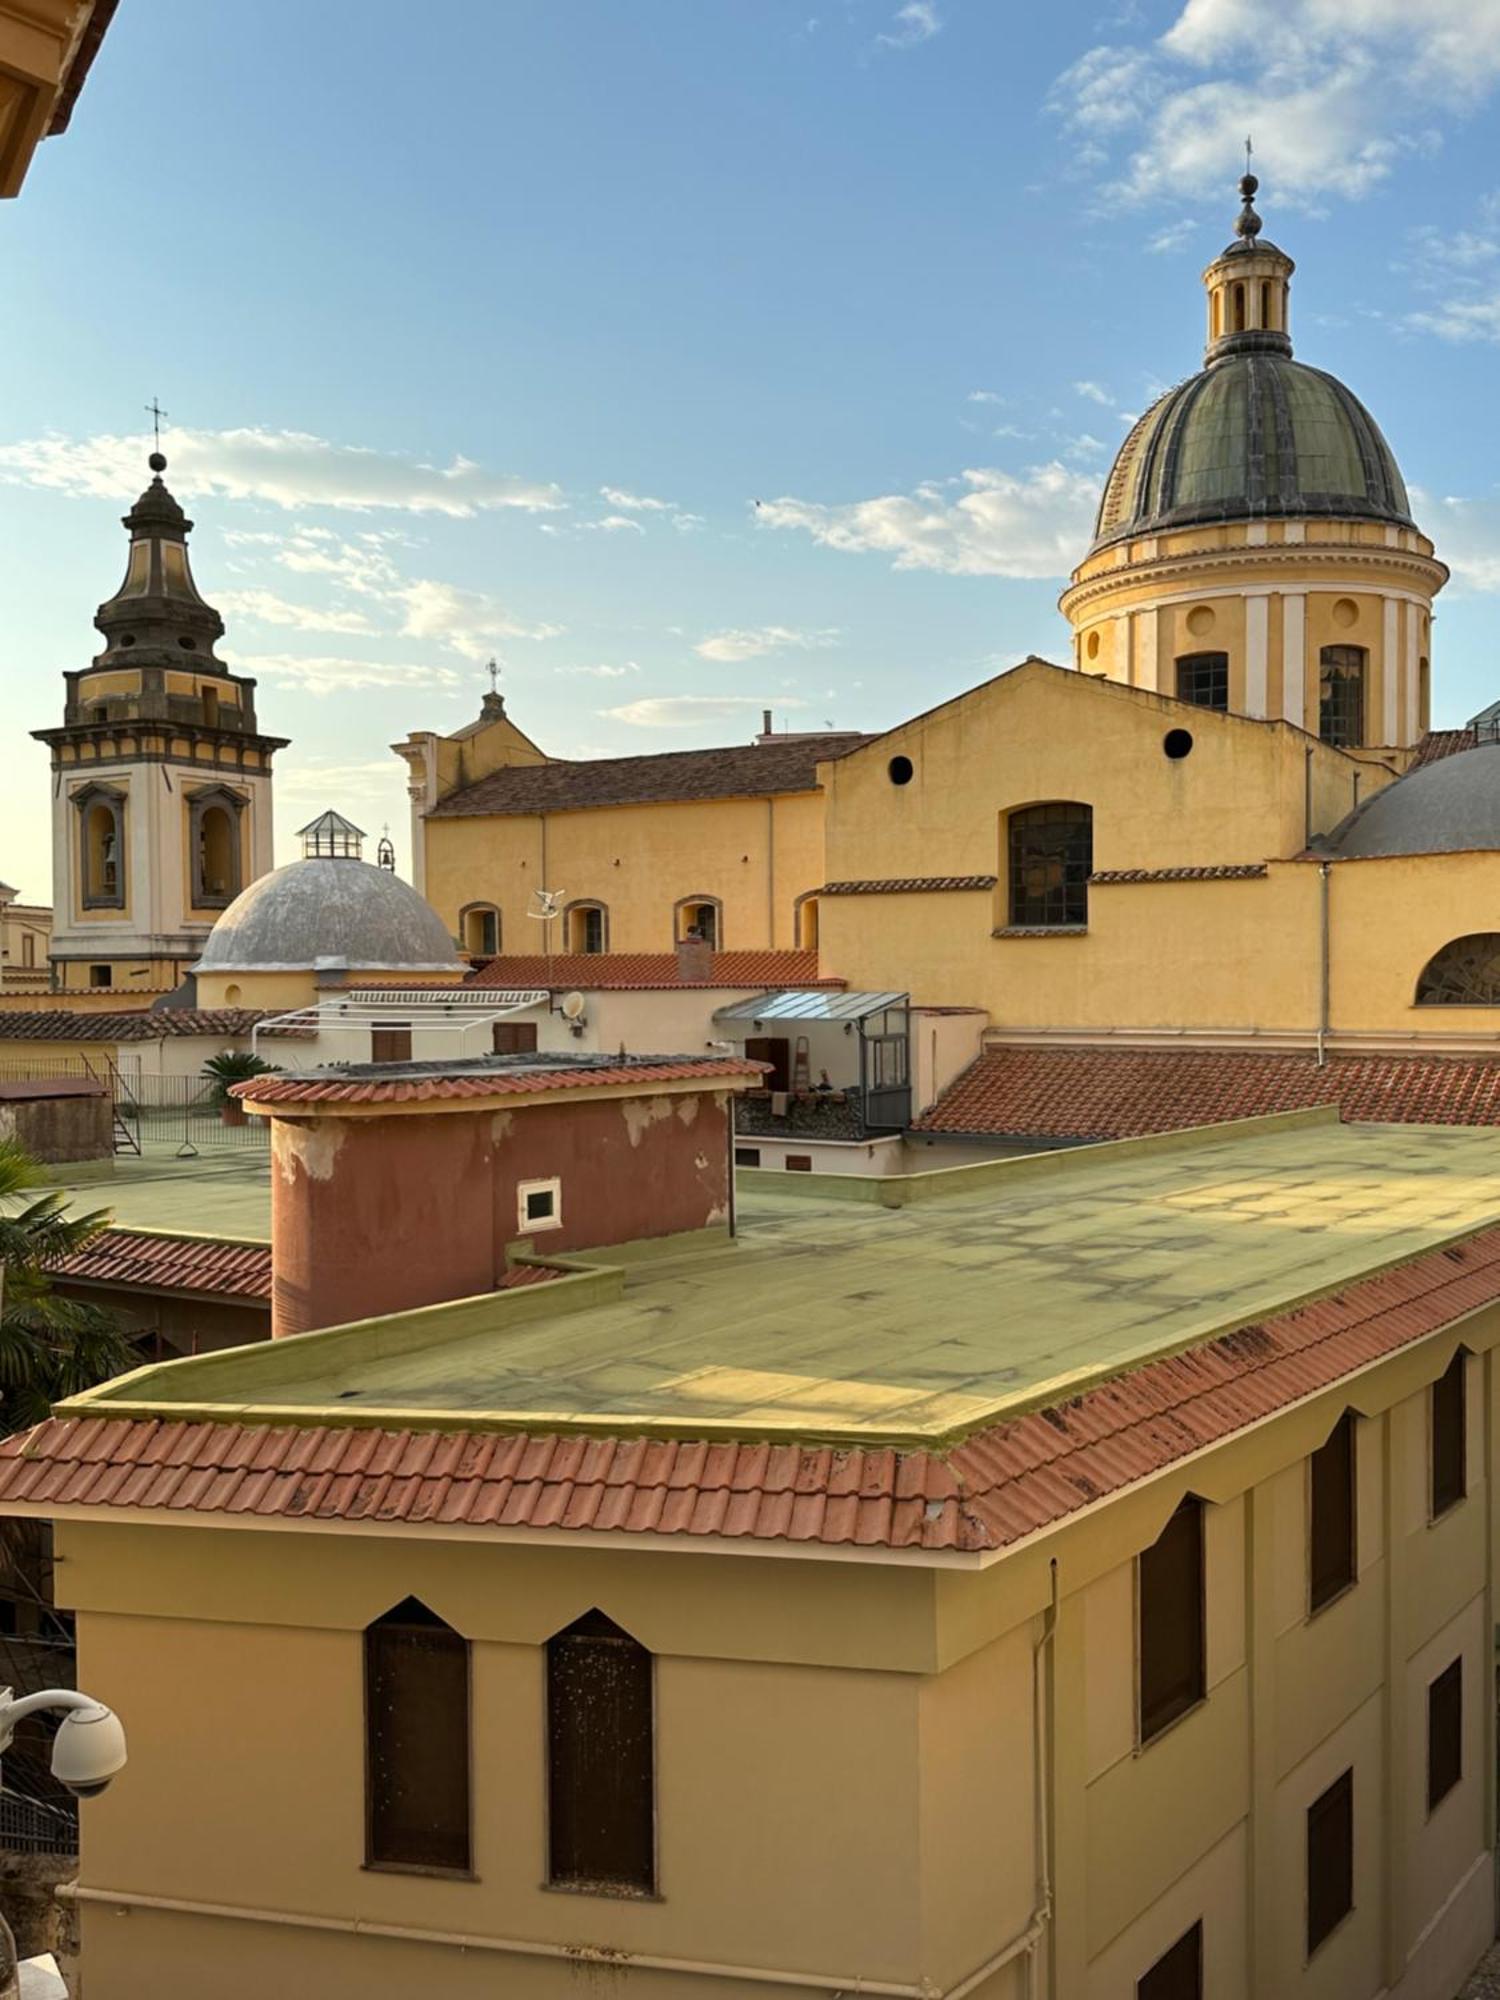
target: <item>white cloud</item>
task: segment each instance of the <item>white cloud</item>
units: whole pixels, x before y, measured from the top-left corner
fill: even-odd
[[[1194,218],[1182,218],[1158,231],[1147,240],[1146,249],[1153,254],[1170,254],[1180,250],[1200,234],[1200,226]]]
[[[425,578],[393,589],[388,595],[405,608],[399,634],[405,638],[433,640],[471,659],[481,660],[498,650],[502,642],[509,639],[544,639],[560,635],[562,626],[528,623],[515,617],[497,597]]]
[[[636,495],[616,487],[606,485],[599,489],[601,495],[612,507],[629,512],[638,511],[668,513],[675,511],[677,503],[652,497]]]
[[[217,606],[230,617],[243,617],[262,623],[314,632],[369,633],[376,629],[368,617],[361,611],[325,608],[292,602],[265,588],[248,588],[241,590],[217,591],[214,596]]]
[[[1076,381],[1073,385],[1076,394],[1080,397],[1107,408],[1114,400],[1102,386],[1093,380]]]
[[[1250,131],[1269,172],[1271,200],[1305,204],[1330,194],[1359,199],[1386,177],[1401,154],[1435,147],[1438,126],[1477,109],[1500,81],[1500,7],[1488,0],[1236,0],[1186,0],[1163,36],[1152,44],[1105,44],[1089,50],[1057,82],[1049,102],[1068,127],[1077,164],[1091,170],[1124,147],[1129,165],[1110,185],[1110,199],[1228,192],[1226,168]],[[1168,243],[1183,229],[1180,223],[1158,240]]]
[[[308,433],[240,427],[218,431],[173,430],[163,442],[169,457],[169,482],[179,497],[206,495],[265,502],[285,508],[391,509],[464,518],[495,509],[553,511],[566,505],[559,488],[490,472],[460,455],[441,467],[397,454],[332,442]],[[147,481],[139,437],[102,434],[77,441],[53,434],[0,445],[0,479],[81,496],[116,500],[133,498]]]
[[[567,666],[554,669],[561,674],[606,679],[627,677],[640,671],[638,664],[634,661],[628,661],[618,664],[600,664]]]
[[[805,707],[804,702],[781,695],[773,699],[756,696],[686,696],[650,697],[602,711],[605,718],[638,727],[679,729],[699,727],[710,724],[732,724],[769,706],[784,709]]]
[[[692,648],[700,657],[719,662],[733,663],[788,649],[805,650],[830,646],[838,643],[838,628],[810,631],[774,625],[754,629],[732,628],[707,635]]]
[[[230,659],[236,671],[285,685],[299,686],[311,694],[322,695],[376,688],[419,686],[434,690],[449,690],[461,684],[454,670],[424,662],[393,663],[352,656],[306,656],[282,654],[230,654],[226,649],[225,658]]]
[[[1082,433],[1071,439],[1065,447],[1065,454],[1068,458],[1079,461],[1095,458],[1107,452],[1108,446],[1102,441],[1087,433]]]
[[[1454,591],[1500,595],[1500,501],[1471,499],[1455,496],[1434,496],[1415,486],[1409,490],[1414,512],[1435,539],[1441,556],[1451,569]]]
[[[969,392],[967,399],[971,403],[1002,406],[1005,400],[999,393],[985,389],[980,389]]]
[[[786,498],[763,504],[755,516],[765,527],[803,530],[824,546],[846,552],[887,554],[895,569],[926,569],[954,575],[1001,575],[1022,579],[1067,576],[1087,545],[1098,497],[1098,477],[1053,463],[1016,475],[989,469],[967,470],[961,480],[968,490],[955,500],[934,499],[923,493],[889,495],[833,506]]]
[[[1500,343],[1500,196],[1492,194],[1481,200],[1475,226],[1445,232],[1430,226],[1411,231],[1407,257],[1396,266],[1430,302],[1403,317],[1400,323],[1405,330],[1432,334],[1453,343]]]
[[[288,798],[326,803],[330,798],[349,800],[356,798],[374,799],[390,792],[394,761],[388,756],[379,760],[339,763],[296,756],[288,762],[277,761],[276,788],[278,799],[284,803]]]
[[[896,49],[914,47],[931,39],[940,32],[942,25],[934,0],[909,0],[895,12],[891,27],[877,36],[877,46]]]
[[[603,517],[596,521],[581,524],[585,530],[608,533],[632,532],[643,535],[645,530],[641,522],[627,515],[616,514]]]

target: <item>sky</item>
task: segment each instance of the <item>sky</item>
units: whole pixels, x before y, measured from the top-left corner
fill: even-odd
[[[1500,13],[1496,0],[1060,0],[447,0],[424,15],[398,0],[123,0],[66,134],[41,146],[22,194],[0,217],[0,877],[37,900],[49,895],[48,755],[26,732],[61,720],[62,676],[99,650],[91,615],[123,575],[121,513],[145,482],[151,398],[167,408],[168,480],[195,519],[194,573],[229,625],[224,658],[257,679],[261,728],[292,740],[276,764],[278,860],[295,858],[294,828],[330,804],[411,856],[403,768],[387,747],[414,728],[449,731],[475,716],[494,654],[512,718],[552,755],[612,755],[748,740],[769,707],[781,728],[887,728],[1026,656],[1068,657],[1055,596],[1086,545],[1099,488],[1132,416],[1202,361],[1201,267],[1229,240],[1246,132],[1253,133],[1266,234],[1296,257],[1292,330],[1299,357],[1339,373],[1373,410],[1405,471],[1418,518],[1453,569],[1434,631],[1434,720],[1453,725],[1500,695],[1490,633],[1500,601],[1495,379],[1500,353]]]

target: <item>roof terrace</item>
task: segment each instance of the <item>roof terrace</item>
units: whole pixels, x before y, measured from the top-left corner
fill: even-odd
[[[193,1417],[248,1423],[367,1425],[943,1447],[1000,1418],[1051,1402],[1136,1363],[1201,1342],[1500,1220],[1500,1159],[1491,1133],[1456,1128],[1341,1126],[1327,1110],[1292,1117],[907,1177],[909,1205],[896,1208],[799,1182],[746,1195],[738,1240],[709,1249],[642,1246],[575,1259],[571,1278],[139,1371],[63,1406],[63,1414]]]

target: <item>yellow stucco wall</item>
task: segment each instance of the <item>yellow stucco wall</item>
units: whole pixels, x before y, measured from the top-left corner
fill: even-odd
[[[793,948],[795,899],[824,882],[822,794],[807,793],[765,798],[677,802],[546,814],[542,816],[431,817],[425,822],[426,896],[457,935],[461,908],[476,901],[500,908],[503,952],[522,955],[543,950],[542,925],[525,915],[536,887],[561,888],[568,902],[597,899],[609,908],[609,950],[662,952],[673,948],[673,905],[694,894],[721,900],[723,949]],[[568,948],[559,934],[553,948]]]
[[[606,1953],[620,1992],[660,2000],[734,1993],[770,2000],[773,1973],[853,1992],[861,1978],[943,1996],[1026,1930],[1038,1897],[1051,1890],[1052,1991],[1087,2000],[1132,2000],[1139,1977],[1192,1922],[1202,1920],[1212,1995],[1448,2000],[1492,1931],[1493,1714],[1485,1698],[1495,1594],[1488,1524],[1499,1411],[1493,1308],[1468,1323],[1468,1496],[1435,1524],[1427,1520],[1428,1389],[1455,1350],[1453,1334],[1435,1336],[1089,1511],[983,1570],[503,1542],[474,1531],[340,1532],[63,1523],[59,1577],[79,1616],[81,1682],[125,1716],[133,1761],[107,1795],[83,1808],[84,1955],[93,1992],[133,2000],[166,1986],[239,2000],[305,1982],[313,1965],[328,2000],[504,1990],[563,1996],[583,1974],[565,1954]],[[656,1654],[660,1898],[641,1901],[545,1890],[542,1642],[596,1604]],[[470,1636],[473,1662],[474,1882],[363,1869],[361,1627],[411,1592]],[[1205,1502],[1207,1698],[1143,1748],[1135,1725],[1136,1563],[1185,1491]],[[1315,1615],[1307,1611],[1307,1459],[1349,1405],[1357,1415],[1357,1582]],[[1306,1963],[1302,1863],[1307,1805],[1347,1766],[1355,1769],[1355,1911]],[[1458,1656],[1466,1688],[1461,1782],[1429,1816],[1425,1796],[1426,1688]],[[1020,1958],[977,1990],[1008,2000],[1026,1991]],[[396,1927],[406,1940],[354,1935],[359,1920]],[[631,1963],[639,1953],[677,1963],[676,1972]]]

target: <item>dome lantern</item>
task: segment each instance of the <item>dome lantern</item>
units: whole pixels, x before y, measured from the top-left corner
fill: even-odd
[[[1291,357],[1292,347],[1289,331],[1289,286],[1296,264],[1273,243],[1261,240],[1262,221],[1252,205],[1260,184],[1256,176],[1248,171],[1240,181],[1242,209],[1235,223],[1235,240],[1204,270],[1203,281],[1207,294],[1208,326],[1205,359],[1208,366],[1230,355],[1257,352]]]
[[[114,596],[99,605],[94,622],[105,640],[105,651],[94,658],[93,667],[185,667],[191,662],[199,670],[223,675],[227,672],[212,650],[225,631],[221,614],[201,597],[190,568],[187,541],[194,525],[163,481],[167,460],[158,449],[148,457],[151,481],[121,522],[131,535],[126,575]]]
[[[303,859],[362,859],[363,830],[330,808],[298,831],[297,837],[301,840]]]

